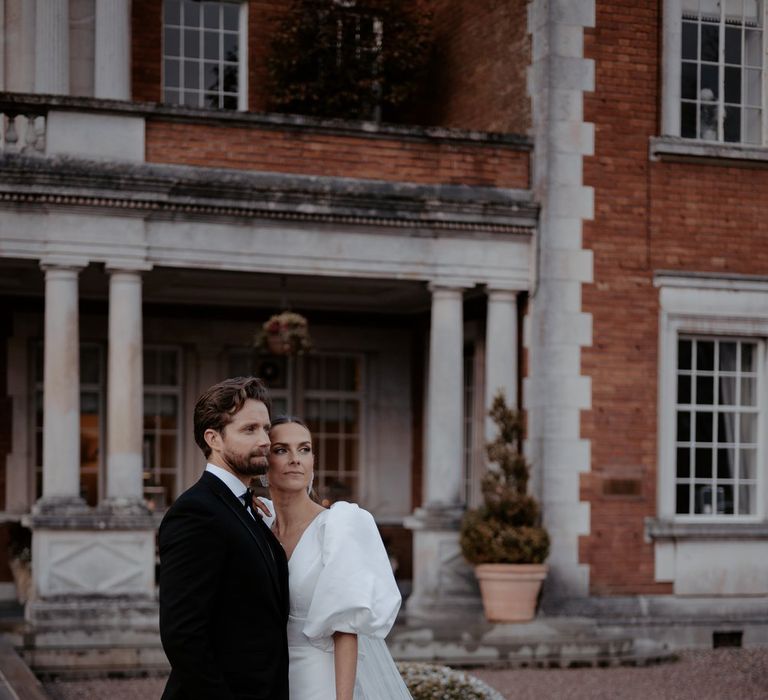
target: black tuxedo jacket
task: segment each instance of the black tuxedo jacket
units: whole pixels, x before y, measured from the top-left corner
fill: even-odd
[[[288,658],[286,628],[289,607],[287,562],[283,549],[258,515],[255,521],[223,481],[205,471],[200,480],[178,498],[165,515],[159,530],[160,569],[159,573],[160,627],[162,643],[172,669],[162,700],[288,700]]]

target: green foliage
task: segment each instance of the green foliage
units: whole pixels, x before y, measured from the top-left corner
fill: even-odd
[[[495,397],[489,414],[498,428],[498,437],[486,446],[489,461],[496,464],[497,468],[488,470],[482,481],[483,505],[467,511],[462,521],[460,544],[465,558],[473,564],[494,563],[543,563],[549,552],[549,535],[540,524],[540,509],[534,498],[528,494],[529,465],[517,447],[523,432],[521,415],[507,406],[503,393],[499,392]]]
[[[272,108],[278,111],[318,116],[373,120],[394,120],[397,108],[407,104],[423,83],[431,49],[431,16],[421,3],[402,0],[293,0],[274,34],[268,66],[271,82]]]
[[[397,666],[414,700],[503,700],[502,696],[497,691],[478,679],[465,672],[454,670],[448,667],[424,663],[399,662]]]

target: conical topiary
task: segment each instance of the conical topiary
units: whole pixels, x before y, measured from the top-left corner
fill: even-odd
[[[482,480],[483,506],[467,510],[462,521],[460,543],[463,554],[471,564],[501,563],[512,564],[542,564],[549,553],[549,535],[540,522],[540,511],[536,500],[528,494],[529,465],[517,447],[523,434],[521,414],[507,406],[503,392],[499,391],[494,398],[489,414],[498,428],[498,437],[486,445],[488,460],[499,467],[488,471]]]

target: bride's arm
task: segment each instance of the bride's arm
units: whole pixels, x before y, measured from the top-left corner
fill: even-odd
[[[352,700],[355,682],[357,662],[358,645],[357,634],[335,632],[333,636],[334,644],[334,658],[336,685],[336,700]]]

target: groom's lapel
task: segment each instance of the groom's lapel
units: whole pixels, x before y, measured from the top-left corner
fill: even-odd
[[[258,524],[228,487],[217,477],[205,471],[203,477],[216,496],[228,507],[247,530],[257,545],[265,561],[271,579],[279,598],[283,598],[278,580],[277,563],[264,534],[257,532]]]

